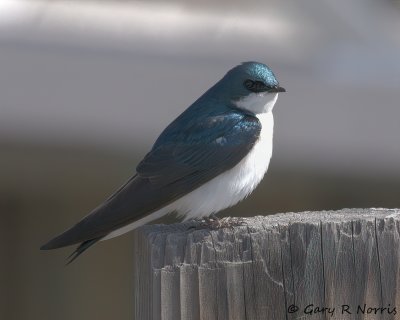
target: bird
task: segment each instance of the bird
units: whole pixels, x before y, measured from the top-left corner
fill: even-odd
[[[78,245],[76,249],[69,257],[69,264],[86,250],[99,241],[110,239],[130,231],[170,213],[174,212],[184,220],[207,218],[211,215],[236,204],[248,196],[262,180],[268,168],[272,154],[274,120],[272,111],[280,92],[287,92],[280,85],[270,67],[262,63],[251,61],[241,63],[230,70],[214,85],[209,89],[164,129],[150,150],[136,167],[136,173],[107,199],[76,224],[43,245],[40,249],[45,250],[55,249],[71,245]]]

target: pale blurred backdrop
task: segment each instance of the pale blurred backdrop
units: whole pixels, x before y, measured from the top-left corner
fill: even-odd
[[[274,153],[267,176],[255,193],[235,208],[224,211],[221,215],[245,216],[290,211],[332,209],[347,207],[400,207],[400,2],[385,0],[319,0],[201,1],[44,1],[0,0],[0,320],[133,319],[132,282],[132,239],[130,235],[98,244],[67,268],[63,264],[72,247],[50,252],[38,251],[42,243],[78,221],[134,173],[136,166],[164,127],[231,68],[243,61],[254,60],[269,64],[287,93],[281,94],[275,109]]]

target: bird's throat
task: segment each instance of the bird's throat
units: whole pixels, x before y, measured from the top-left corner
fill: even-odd
[[[257,115],[258,114],[266,113],[272,111],[273,108],[276,102],[278,97],[278,93],[251,93],[251,94],[235,102],[234,103],[237,107],[244,110],[249,111]]]

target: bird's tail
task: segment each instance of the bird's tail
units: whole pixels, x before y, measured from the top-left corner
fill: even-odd
[[[92,239],[82,242],[70,256],[68,256],[66,265],[68,265],[71,263],[79,256],[90,247],[93,245],[103,237],[98,237],[93,239]]]

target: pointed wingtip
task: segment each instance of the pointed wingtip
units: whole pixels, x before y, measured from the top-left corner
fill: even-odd
[[[57,239],[58,237],[55,238],[47,242],[40,246],[40,250],[49,250],[56,249],[62,247],[57,241],[59,239]]]
[[[71,238],[70,233],[69,235],[69,230],[68,230],[63,233],[53,238],[47,242],[43,244],[40,248],[40,250],[49,250],[56,249],[67,246],[75,244],[79,244],[81,241]]]

